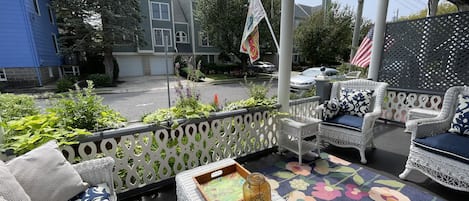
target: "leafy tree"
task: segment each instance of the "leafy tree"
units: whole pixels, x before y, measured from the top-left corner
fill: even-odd
[[[450,3],[443,3],[438,5],[437,15],[441,15],[446,14],[458,12],[458,8],[454,4]],[[406,16],[401,17],[400,16],[399,21],[411,20],[424,18],[427,16],[428,8],[427,9],[423,9],[417,13]]]
[[[342,9],[339,4],[333,4],[325,18],[323,11],[316,12],[307,20],[300,24],[295,33],[295,42],[300,51],[312,65],[331,64],[336,64],[340,61],[348,61],[353,32],[352,31],[354,15],[348,6]],[[365,22],[362,26],[362,34],[369,30],[363,27],[369,27],[369,23]]]
[[[223,52],[226,53],[232,53],[243,61],[247,61],[248,57],[247,55],[239,52],[242,37],[248,8],[248,0],[232,0],[228,1],[216,0],[198,0],[196,4],[196,10],[195,12],[196,20],[200,22],[202,29],[210,35],[211,42]],[[273,28],[273,29],[278,39],[280,27],[280,0],[264,0],[263,4]],[[272,38],[266,22],[263,20],[259,25],[261,51],[276,51],[276,47]],[[273,9],[271,9],[272,3],[271,1],[273,1]]]
[[[113,45],[125,39],[130,40],[134,46],[138,45],[134,37],[142,37],[142,30],[140,26],[141,19],[140,10],[140,0],[54,0],[53,4],[56,10],[57,16],[57,20],[60,31],[65,35],[61,41],[67,53],[93,49],[95,53],[103,53],[104,59],[105,73],[113,78],[114,69],[113,56]],[[142,44],[144,40],[137,40]]]

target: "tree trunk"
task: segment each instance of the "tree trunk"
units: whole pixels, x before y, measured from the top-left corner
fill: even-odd
[[[104,58],[103,63],[105,67],[105,74],[109,76],[110,77],[112,82],[114,82],[114,75],[113,77],[114,71],[114,65],[113,61],[112,48],[108,47],[104,49]]]

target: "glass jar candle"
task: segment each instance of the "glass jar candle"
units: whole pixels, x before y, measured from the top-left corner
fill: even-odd
[[[248,175],[244,184],[243,185],[243,195],[244,201],[271,201],[271,191],[270,186],[266,179],[262,174],[258,173],[253,173],[249,175]]]

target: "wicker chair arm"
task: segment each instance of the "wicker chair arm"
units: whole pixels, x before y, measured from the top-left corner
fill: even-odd
[[[381,110],[377,110],[379,111],[375,111],[368,113],[366,113],[364,117],[362,127],[362,131],[369,130],[367,129],[372,129],[376,120],[380,117],[381,113]]]
[[[447,118],[443,119],[438,117],[433,117],[435,118],[425,118],[413,120],[410,121],[413,121],[408,123],[413,125],[410,126],[415,126],[417,127],[413,130],[411,139],[412,139],[430,136],[443,133],[448,131],[449,127],[450,127],[451,119]]]
[[[110,157],[104,157],[106,158],[95,159],[81,162],[73,165],[74,169],[78,172],[83,180],[91,185],[96,185],[102,183],[106,183],[109,187],[111,191],[110,193],[112,198],[116,199],[116,195],[114,190],[113,175],[114,159]]]

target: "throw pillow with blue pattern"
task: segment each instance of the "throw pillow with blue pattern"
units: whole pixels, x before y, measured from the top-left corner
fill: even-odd
[[[357,116],[362,117],[369,111],[369,109],[373,93],[373,90],[362,90],[342,88],[340,94],[339,104],[340,108],[340,113]]]
[[[322,114],[322,119],[325,121],[332,119],[336,116],[337,116],[340,110],[339,103],[339,102],[336,97],[335,99],[327,100],[324,103],[324,108]]]
[[[86,191],[79,194],[70,200],[75,201],[109,201],[110,199],[110,190],[107,184],[103,183],[104,184],[99,184],[96,186],[89,187]]]
[[[456,109],[454,117],[450,127],[449,132],[462,134],[469,135],[469,96],[467,95],[464,96],[460,94],[458,97],[458,105]]]

